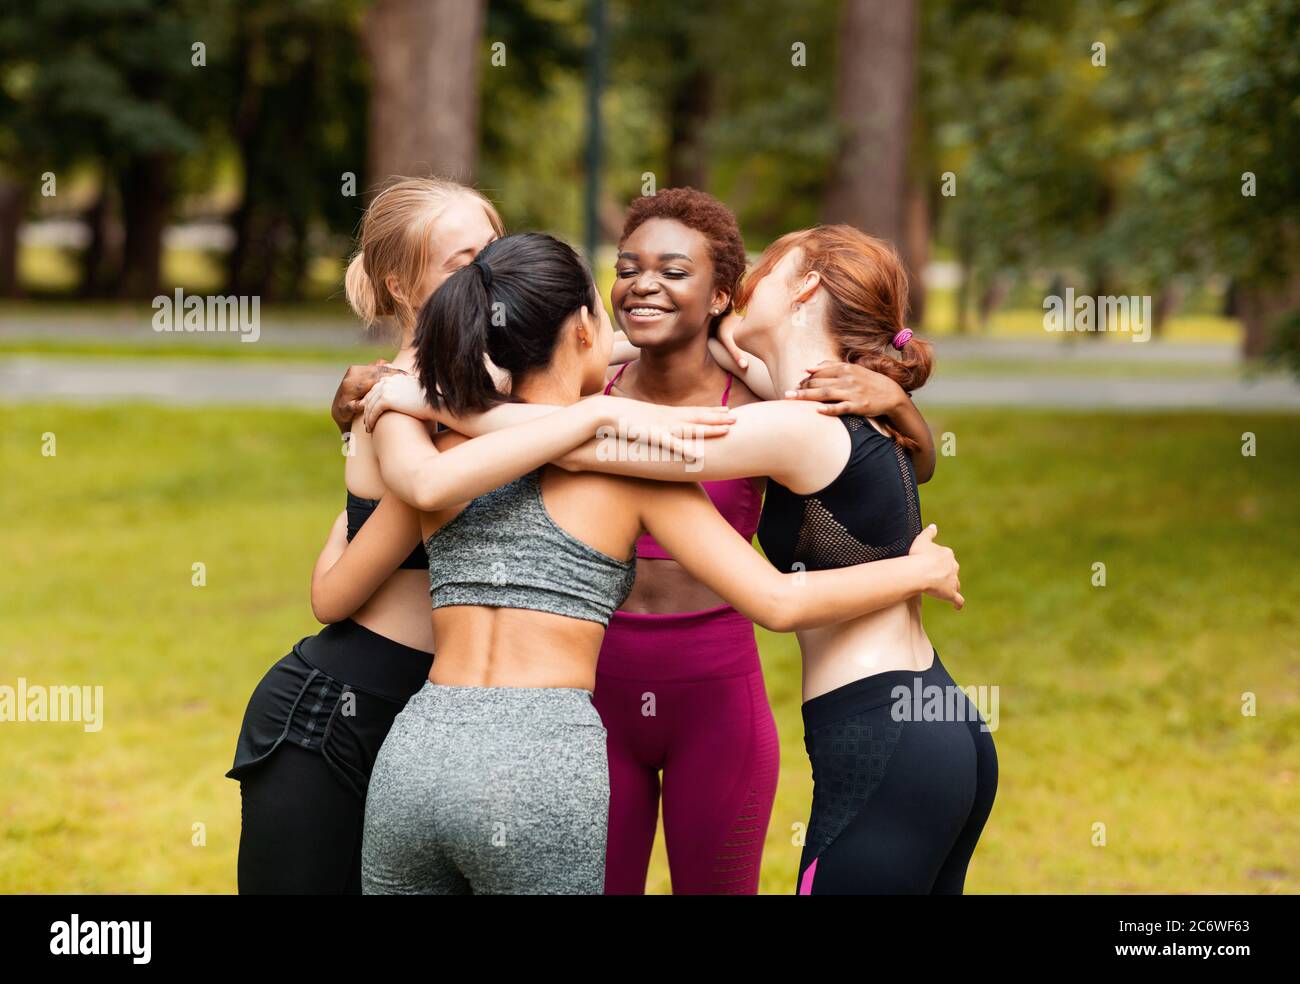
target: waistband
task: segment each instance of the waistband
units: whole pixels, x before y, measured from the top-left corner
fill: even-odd
[[[894,703],[898,698],[894,691],[898,687],[904,687],[910,697],[915,680],[919,678],[926,684],[951,679],[940,661],[936,650],[932,665],[924,670],[890,670],[864,677],[804,702],[801,709],[806,732],[813,730],[865,711]]]
[[[613,614],[602,644],[597,670],[600,675],[615,678],[646,680],[678,680],[703,679],[752,673],[761,669],[752,621],[732,607],[726,605],[694,612],[672,613],[638,613],[617,611]]]
[[[426,681],[434,655],[387,638],[351,620],[347,619],[326,626],[316,635],[304,639],[294,646],[294,651],[311,666],[353,688],[371,693],[402,703]]]
[[[486,687],[441,685],[427,682],[409,701],[403,713],[416,715],[427,720],[466,723],[485,723],[494,728],[511,724],[531,724],[546,723],[603,726],[593,703],[591,691],[578,688]]]

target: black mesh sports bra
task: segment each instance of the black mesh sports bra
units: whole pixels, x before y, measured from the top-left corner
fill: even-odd
[[[351,542],[361,527],[378,506],[380,500],[359,497],[349,491],[347,495],[346,508],[348,522],[347,541]],[[428,564],[427,555],[422,542],[400,563],[399,569],[427,570]]]
[[[844,469],[827,487],[810,495],[798,495],[770,478],[758,529],[759,542],[771,563],[782,572],[836,568],[905,555],[922,527],[913,463],[904,449],[859,416],[841,416],[851,438],[851,450]]]

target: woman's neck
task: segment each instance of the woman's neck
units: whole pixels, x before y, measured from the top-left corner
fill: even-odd
[[[779,399],[786,391],[795,389],[811,368],[824,361],[841,361],[842,354],[821,327],[807,324],[797,326],[787,322],[770,332],[747,339],[748,350],[766,365]]]
[[[693,397],[698,391],[702,382],[717,374],[720,369],[709,352],[707,334],[701,334],[685,345],[641,350],[638,358],[635,378],[638,395],[646,401],[668,405],[681,403]]]
[[[526,403],[549,405],[566,406],[576,403],[581,397],[581,384],[577,374],[557,371],[556,367],[549,367],[525,375],[516,380],[511,389],[512,395]]]

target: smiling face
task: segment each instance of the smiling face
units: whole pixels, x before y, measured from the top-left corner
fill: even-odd
[[[676,347],[706,333],[712,318],[712,310],[725,308],[728,295],[714,287],[714,269],[707,238],[700,232],[672,219],[651,218],[639,225],[621,245],[610,299],[616,318],[631,342],[641,348]]]

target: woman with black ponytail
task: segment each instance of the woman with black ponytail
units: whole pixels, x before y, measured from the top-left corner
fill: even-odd
[[[649,531],[688,571],[753,620],[780,632],[852,618],[927,592],[955,601],[959,596],[953,554],[923,534],[906,556],[838,570],[779,574],[718,513],[698,486],[565,471],[545,463],[594,438],[612,458],[658,453],[684,466],[680,441],[688,427],[716,437],[728,430],[731,414],[721,409],[665,407],[598,395],[614,336],[589,273],[571,248],[549,236],[532,234],[499,239],[445,283],[420,312],[416,364],[423,387],[455,415],[479,412],[506,401],[560,406],[542,418],[472,440],[449,432],[432,439],[420,422],[400,414],[385,414],[373,431],[388,496],[339,561],[349,572],[339,583],[358,584],[380,577],[409,544],[385,534],[384,511],[400,500],[418,511],[429,559],[433,635],[439,656],[426,683],[397,717],[375,765],[367,802],[362,864],[364,890],[373,893],[602,893],[609,795],[604,730],[590,699],[604,627],[633,584],[636,539]],[[632,448],[619,435],[665,435],[667,448]],[[486,369],[487,360],[511,374],[511,395],[500,395]]]

